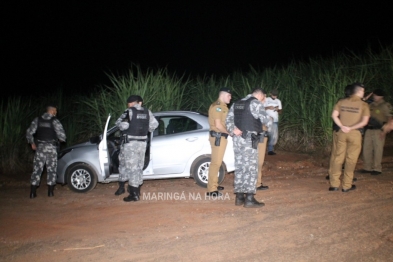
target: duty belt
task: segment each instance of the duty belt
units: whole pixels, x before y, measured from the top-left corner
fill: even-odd
[[[54,146],[57,146],[58,144],[59,143],[53,140],[48,141],[36,140],[35,143],[38,144],[50,144]]]
[[[366,126],[366,129],[374,130],[379,129],[383,128],[381,127],[383,126]]]
[[[131,138],[127,136],[129,135],[123,135],[121,141],[121,145],[128,143],[132,141],[136,141],[145,142],[147,141],[147,139],[143,139]]]
[[[210,133],[209,131],[211,137],[215,137],[215,146],[220,146],[220,142],[222,136],[223,137],[227,139],[228,135],[227,133],[223,133],[217,132],[211,130]]]

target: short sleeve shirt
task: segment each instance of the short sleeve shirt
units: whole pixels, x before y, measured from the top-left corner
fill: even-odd
[[[361,100],[360,97],[356,96],[352,96],[349,98],[343,99],[338,102],[334,107],[334,110],[339,112],[339,116],[341,123],[345,126],[352,126],[360,122],[364,116],[370,116],[370,112],[369,105]]]
[[[228,113],[228,109],[227,104],[223,102],[218,99],[213,103],[210,106],[208,113],[208,117],[210,128],[210,130],[217,132],[219,132],[215,125],[215,120],[218,119],[220,120],[221,124],[225,127],[226,118]]]
[[[375,118],[378,122],[382,123],[386,123],[388,120],[388,118],[392,116],[392,105],[382,100],[378,103],[374,102],[370,104],[370,111],[371,117]]]

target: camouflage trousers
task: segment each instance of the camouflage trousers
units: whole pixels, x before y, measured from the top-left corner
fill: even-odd
[[[146,142],[138,141],[130,141],[129,143],[123,144],[119,156],[119,181],[124,182],[128,181],[129,186],[138,187],[143,184],[143,169],[145,157],[146,147]]]
[[[46,163],[47,175],[47,185],[55,185],[56,183],[57,156],[56,146],[50,144],[46,144],[42,143],[37,145],[37,147],[34,158],[33,165],[33,172],[31,176],[31,185],[39,186],[42,172]]]
[[[244,139],[240,136],[233,136],[233,144],[235,159],[235,166],[234,189],[234,193],[256,193],[256,187],[258,172],[258,150],[252,148],[251,138]]]

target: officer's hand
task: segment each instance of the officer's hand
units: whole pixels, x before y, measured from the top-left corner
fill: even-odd
[[[233,131],[233,133],[237,136],[241,136],[242,135],[242,131],[236,127],[235,127]]]
[[[31,143],[32,150],[36,151],[34,150],[36,150],[36,146],[34,142],[32,145]]]
[[[342,126],[341,129],[344,133],[348,133],[352,130],[350,128],[346,126]]]

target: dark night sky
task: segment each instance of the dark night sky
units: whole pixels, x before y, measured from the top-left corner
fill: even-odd
[[[368,1],[364,3],[352,1],[262,1],[238,1],[238,4],[230,4],[226,1],[142,1],[98,1],[75,3],[52,1],[45,4],[28,1],[2,5],[2,11],[8,15],[3,17],[4,36],[0,42],[4,43],[2,59],[6,81],[2,86],[6,94],[28,94],[41,93],[61,87],[69,93],[83,90],[87,92],[99,84],[107,84],[106,72],[124,72],[134,63],[140,65],[143,69],[167,67],[171,72],[182,74],[201,75],[205,74],[226,75],[239,70],[247,71],[250,65],[261,68],[277,65],[284,65],[290,61],[318,56],[330,56],[335,53],[347,50],[362,52],[370,45],[377,50],[379,46],[393,43],[393,9],[388,1]]]

